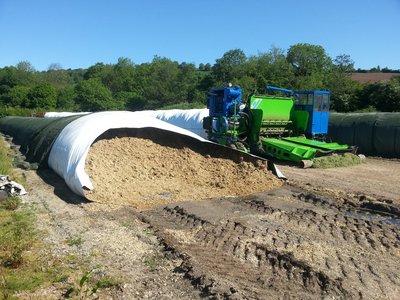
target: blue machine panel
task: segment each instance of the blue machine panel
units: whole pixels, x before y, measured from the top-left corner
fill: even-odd
[[[209,110],[209,114],[211,117],[230,116],[234,115],[235,109],[235,105],[236,107],[240,106],[241,102],[242,95],[242,91],[240,86],[236,86],[234,87],[224,88],[210,89],[207,99],[207,107]]]
[[[321,91],[316,90],[312,91],[295,91],[294,94],[296,99],[295,110],[301,110],[309,112],[309,122],[308,127],[306,133],[308,135],[327,134],[328,130],[329,109],[330,103],[330,92],[326,91]]]

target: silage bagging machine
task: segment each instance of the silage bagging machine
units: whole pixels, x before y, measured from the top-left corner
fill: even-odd
[[[283,93],[283,96],[269,95],[252,95],[246,104],[242,99],[242,90],[240,86],[211,89],[208,94],[207,103],[210,115],[203,120],[203,126],[207,133],[209,140],[266,158],[272,157],[298,163],[311,161],[314,157],[329,155],[335,153],[354,151],[352,147],[327,141],[328,124],[330,97],[330,92],[314,90],[308,91],[294,91],[268,86],[266,90]]]

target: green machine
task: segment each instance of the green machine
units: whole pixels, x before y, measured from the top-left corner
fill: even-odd
[[[294,91],[268,86],[267,89],[284,93],[284,96],[266,95],[253,95],[246,104],[241,102],[241,88],[237,86],[232,88],[214,89],[210,90],[206,105],[211,115],[203,120],[203,125],[207,132],[209,139],[242,150],[248,151],[258,156],[269,157],[296,162],[307,161],[319,156],[329,155],[333,153],[355,151],[351,147],[333,142],[326,142],[326,136],[328,127],[329,105],[330,93],[326,91]],[[231,109],[223,109],[227,107]]]

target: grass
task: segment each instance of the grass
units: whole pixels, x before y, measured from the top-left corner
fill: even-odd
[[[10,149],[7,149],[4,143],[5,143],[3,139],[1,139],[0,146],[0,174],[5,175],[11,175],[9,174],[13,172],[13,167],[11,162],[9,156]]]
[[[1,207],[7,210],[15,210],[19,207],[21,203],[21,199],[19,197],[13,196],[15,197],[9,197],[0,203],[0,207]]]
[[[32,224],[32,215],[25,212],[11,212],[7,211],[0,212],[1,219],[0,238],[0,262],[3,267],[10,268],[17,268],[22,264],[23,260],[22,254],[32,246],[35,234]]]
[[[35,223],[35,216],[28,206],[24,205],[19,197],[10,197],[0,202],[0,299],[16,299],[15,294],[19,292],[28,291],[33,291],[39,288],[51,285],[56,282],[65,281],[67,277],[65,267],[62,266],[62,261],[43,254],[43,250],[44,246],[41,241],[41,234],[36,230]],[[0,138],[0,174],[8,175],[15,178],[16,173],[12,166],[11,161],[12,151],[6,147],[4,140]]]
[[[160,109],[164,110],[179,109],[198,109],[205,108],[206,106],[205,104],[196,102],[192,103],[187,102],[183,102],[183,103],[174,104],[161,107]]]
[[[12,161],[12,157],[15,156],[15,152],[6,146],[6,143],[3,137],[0,137],[0,175],[6,175],[10,176],[11,179],[23,185],[25,184],[25,178],[19,173],[16,170],[13,166]]]
[[[64,296],[65,298],[82,299],[98,299],[98,295],[95,294],[99,289],[103,289],[112,288],[119,286],[122,282],[121,280],[110,276],[104,276],[96,279],[96,274],[92,271],[86,271],[80,278],[73,287],[71,287],[65,292]]]
[[[0,299],[19,299],[15,296],[21,293],[28,293],[58,284],[58,289],[64,291],[71,287],[71,280],[78,277],[82,270],[87,269],[86,263],[79,256],[64,256],[56,257],[51,254],[47,245],[42,242],[43,234],[36,229],[35,223],[36,217],[30,207],[22,204],[20,199],[15,197],[7,199],[0,204]],[[104,277],[92,284],[94,289],[116,286],[120,282],[109,277]],[[79,245],[83,242],[81,238],[76,238],[68,241],[72,245]],[[84,296],[80,299],[87,299]]]
[[[89,299],[97,297],[95,293],[99,290],[118,286],[122,281],[109,276],[92,276],[92,272],[85,272],[82,277],[81,273],[88,269],[88,265],[81,256],[74,255],[54,256],[51,252],[51,247],[43,242],[44,233],[40,232],[36,229],[36,217],[31,205],[24,205],[19,197],[10,197],[0,203],[0,299],[8,299],[31,298],[30,293],[53,286],[60,295],[72,290],[76,299]],[[4,140],[0,136],[0,174],[8,175],[14,178],[18,176],[11,163],[12,151],[6,147]],[[84,241],[79,237],[74,237],[65,241],[69,246],[80,246]],[[13,179],[20,183],[25,181]],[[78,277],[78,283],[74,283]]]
[[[364,161],[361,158],[354,154],[350,153],[344,153],[344,155],[333,155],[314,158],[312,167],[315,168],[320,168],[324,169],[328,168],[345,167],[353,166],[359,164],[360,164]]]
[[[23,117],[31,116],[37,113],[36,110],[28,109],[24,108],[12,107],[1,107],[0,110],[0,117],[11,116],[25,116]]]
[[[4,269],[2,272],[2,276],[0,284],[0,299],[7,298],[6,295],[12,295],[18,292],[28,292],[37,290],[37,289],[46,287],[56,283],[66,282],[69,277],[65,271],[61,261],[53,260],[50,266],[47,266],[47,264],[42,257],[30,254],[25,256],[24,264],[14,269]]]
[[[39,235],[34,225],[35,217],[29,210],[20,206],[20,201],[13,201],[11,206],[2,204],[0,208],[0,299],[11,299],[16,292],[23,291],[31,291],[43,286],[50,285],[55,282],[66,279],[64,273],[62,272],[61,261],[49,261],[49,257],[44,257],[40,255],[41,246]],[[13,205],[17,202],[17,206]]]
[[[145,257],[144,261],[143,262],[146,267],[152,272],[156,271],[158,268],[160,264],[160,262],[158,258],[153,256],[149,257]]]
[[[115,287],[121,284],[122,284],[122,280],[109,276],[104,276],[97,280],[95,284],[98,289],[101,288],[108,288]]]
[[[78,246],[82,245],[84,241],[83,240],[81,237],[78,237],[74,238],[72,237],[70,238],[65,241],[67,245],[72,246]]]

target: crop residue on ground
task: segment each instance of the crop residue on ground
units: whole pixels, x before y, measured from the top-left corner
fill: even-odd
[[[94,185],[94,190],[86,193],[86,197],[91,200],[112,205],[130,205],[143,208],[160,204],[184,200],[196,200],[217,197],[246,195],[257,192],[267,191],[282,185],[282,182],[266,169],[264,163],[257,166],[252,163],[246,162],[236,163],[229,159],[217,158],[208,155],[204,156],[188,148],[176,148],[163,146],[147,139],[126,137],[99,141],[92,145],[87,158],[85,169]]]

